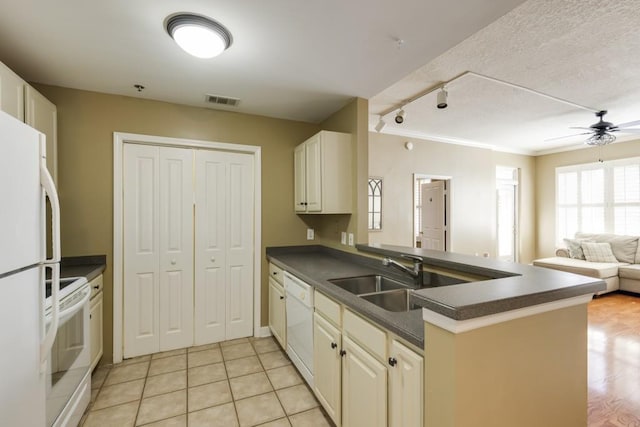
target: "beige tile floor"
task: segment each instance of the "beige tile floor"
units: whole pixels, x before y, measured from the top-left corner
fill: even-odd
[[[133,358],[116,365],[97,368],[93,373],[91,403],[81,422],[82,427],[166,426],[212,427],[279,426],[332,426],[312,393],[286,355],[272,337],[259,339],[246,338]]]

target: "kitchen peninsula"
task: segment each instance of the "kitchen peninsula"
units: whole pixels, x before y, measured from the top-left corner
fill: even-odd
[[[339,322],[351,317],[359,317],[387,335],[389,343],[368,352],[393,367],[396,363],[391,340],[396,340],[418,353],[422,349],[423,364],[420,368],[421,377],[419,406],[409,424],[429,426],[586,426],[587,408],[587,305],[594,293],[604,288],[604,283],[596,279],[524,265],[464,255],[404,247],[358,245],[358,250],[366,256],[319,246],[267,248],[267,257],[272,264],[311,285],[323,300],[333,301],[342,310],[334,329],[342,333],[342,343],[333,342],[336,354],[341,354],[346,342],[357,341]],[[407,311],[390,311],[330,281],[334,279],[378,275],[410,285],[412,278],[403,272],[383,266],[380,257],[389,257],[400,260],[401,253],[421,257],[426,275],[433,273],[466,282],[444,286],[426,287],[408,292]],[[326,399],[319,398],[331,416],[347,425],[344,418],[356,412],[376,413],[380,425],[396,425],[399,410],[393,404],[392,371],[389,370],[389,386],[387,391],[385,370],[385,389],[388,393],[388,411],[372,411],[370,402],[363,409],[349,408],[354,402],[345,400],[345,389],[343,384],[341,404],[327,406]],[[362,347],[376,347],[365,339],[360,339]]]

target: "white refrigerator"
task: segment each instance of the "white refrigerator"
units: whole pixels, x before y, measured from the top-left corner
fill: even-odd
[[[47,361],[58,325],[58,298],[60,249],[59,228],[59,203],[53,181],[46,168],[44,135],[0,110],[0,426],[45,426]],[[45,198],[49,199],[51,207],[52,258],[46,258]],[[49,320],[45,321],[45,269],[51,269],[52,280],[51,315]]]

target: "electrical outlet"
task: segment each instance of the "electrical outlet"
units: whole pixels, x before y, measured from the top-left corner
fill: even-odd
[[[342,233],[341,231],[341,244],[346,245],[347,243],[347,233],[343,231]]]
[[[314,229],[309,228],[308,230],[307,228],[307,240],[314,240]]]
[[[350,246],[354,246],[354,235],[353,233],[349,233],[348,236],[348,245]]]

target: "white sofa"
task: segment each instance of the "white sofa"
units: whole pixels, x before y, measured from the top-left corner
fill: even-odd
[[[571,258],[569,248],[557,248],[555,257],[533,260],[533,265],[569,272],[602,279],[606,282],[606,289],[598,294],[621,290],[640,294],[640,253],[639,236],[626,236],[610,234],[599,234],[578,232],[574,238],[579,241],[586,242],[609,243],[612,252],[617,262],[592,262],[585,259]]]

